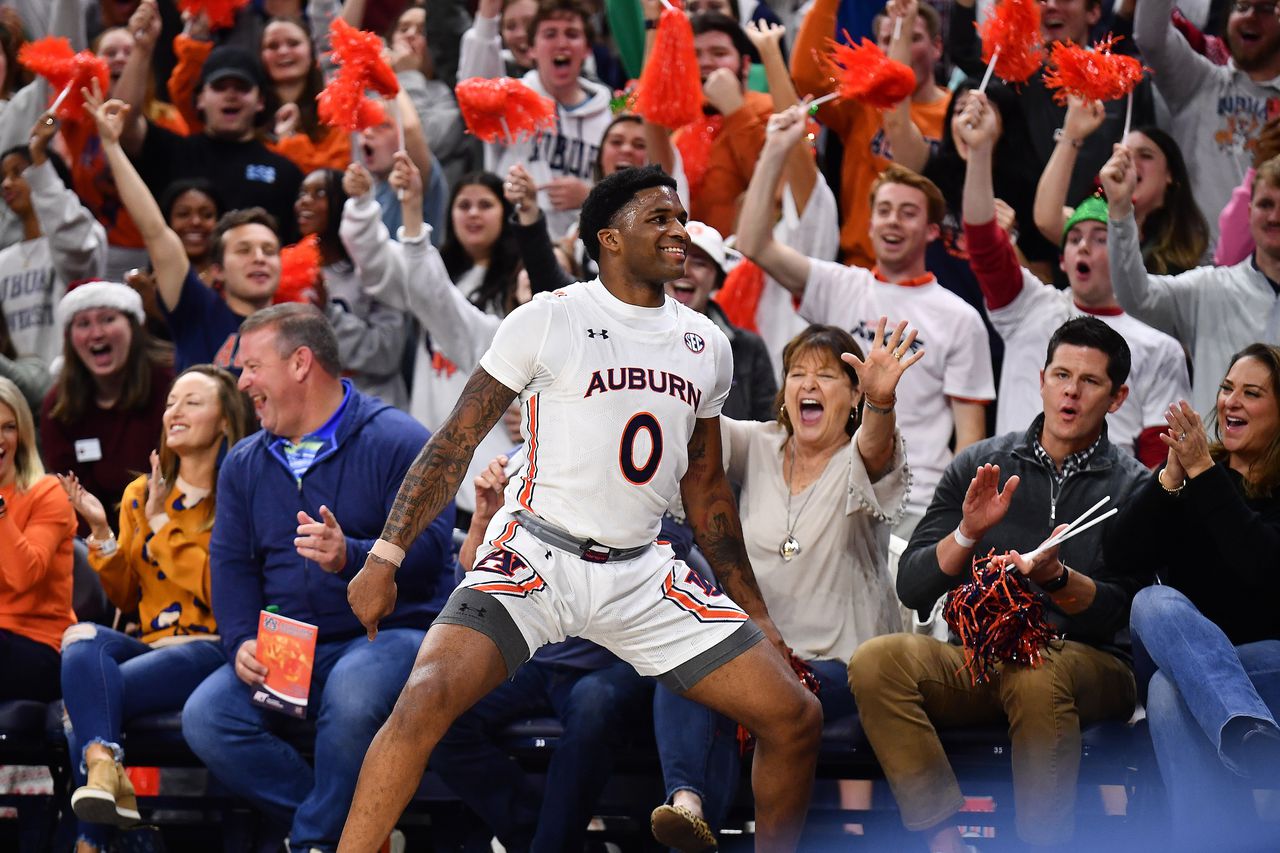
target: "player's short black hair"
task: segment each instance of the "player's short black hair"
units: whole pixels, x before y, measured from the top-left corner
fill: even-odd
[[[616,215],[642,190],[662,186],[676,190],[676,181],[656,163],[643,167],[624,169],[604,178],[592,188],[581,209],[579,223],[579,233],[587,253],[592,260],[599,262],[600,246],[597,235],[600,230],[610,227]]]
[[[1057,328],[1048,343],[1045,368],[1051,363],[1058,348],[1063,344],[1097,349],[1108,357],[1107,374],[1111,384],[1110,394],[1114,395],[1127,380],[1131,367],[1131,351],[1123,336],[1096,317],[1081,316],[1070,319]]]

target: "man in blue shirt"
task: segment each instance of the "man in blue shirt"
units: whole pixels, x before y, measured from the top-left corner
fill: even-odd
[[[346,603],[346,584],[360,567],[380,531],[399,484],[429,434],[415,420],[378,400],[362,395],[341,377],[336,338],[322,314],[311,305],[283,304],[254,313],[240,328],[241,390],[249,395],[263,430],[239,443],[228,455],[219,475],[219,499],[210,548],[213,608],[228,661],[195,691],[183,712],[183,732],[190,746],[221,782],[259,807],[281,834],[288,830],[292,849],[330,851],[336,847],[366,749],[403,687],[425,632],[451,589],[453,507],[449,507],[409,551],[400,580],[400,603],[374,644]],[[272,604],[284,615],[319,627],[307,714],[316,723],[315,770],[277,733],[285,719],[250,702],[268,671],[255,655],[259,612]]]

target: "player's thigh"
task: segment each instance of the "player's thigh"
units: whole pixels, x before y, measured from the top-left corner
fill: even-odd
[[[686,690],[683,695],[737,721],[758,736],[767,736],[769,732],[794,726],[796,722],[809,719],[821,713],[815,698],[801,683],[789,665],[769,642],[762,640],[709,673]]]
[[[419,649],[411,672],[397,703],[396,712],[407,713],[442,729],[507,678],[507,666],[502,653],[491,637],[471,627],[449,623],[437,623],[430,628]]]

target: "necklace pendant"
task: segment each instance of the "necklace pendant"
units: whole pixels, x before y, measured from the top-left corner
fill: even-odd
[[[791,535],[789,534],[779,547],[779,553],[784,561],[789,562],[802,552],[802,547],[798,541]]]

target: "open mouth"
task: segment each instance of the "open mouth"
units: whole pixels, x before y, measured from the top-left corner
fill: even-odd
[[[674,260],[683,263],[686,257],[686,250],[682,247],[664,247],[659,250]]]
[[[113,348],[110,344],[104,343],[91,344],[88,349],[91,360],[94,366],[103,367],[109,366],[112,361]]]
[[[905,240],[900,234],[892,233],[881,233],[881,240],[886,244],[892,246],[900,245]]]
[[[1224,416],[1224,425],[1225,431],[1229,434],[1236,434],[1243,430],[1247,425],[1248,421],[1244,419],[1232,416]]]
[[[552,57],[552,64],[555,69],[568,69],[572,61],[570,56],[566,54],[558,54]]]
[[[220,112],[224,119],[231,121],[237,119],[242,114],[243,110],[241,107],[225,107],[220,110]]]
[[[820,422],[825,408],[823,404],[815,398],[801,398],[799,408],[799,418],[801,424],[809,426],[815,425]]]
[[[186,424],[174,423],[169,427],[168,432],[169,436],[175,436],[184,433],[190,429]]]
[[[696,288],[693,283],[686,279],[679,279],[670,283],[673,298],[685,305],[690,304],[696,292]]]
[[[1077,275],[1081,278],[1087,278],[1091,275],[1092,269],[1090,264],[1085,261],[1079,261],[1076,265],[1076,269]]]
[[[1067,404],[1060,407],[1058,411],[1061,418],[1066,421],[1073,421],[1079,416],[1079,410],[1072,405]]]

